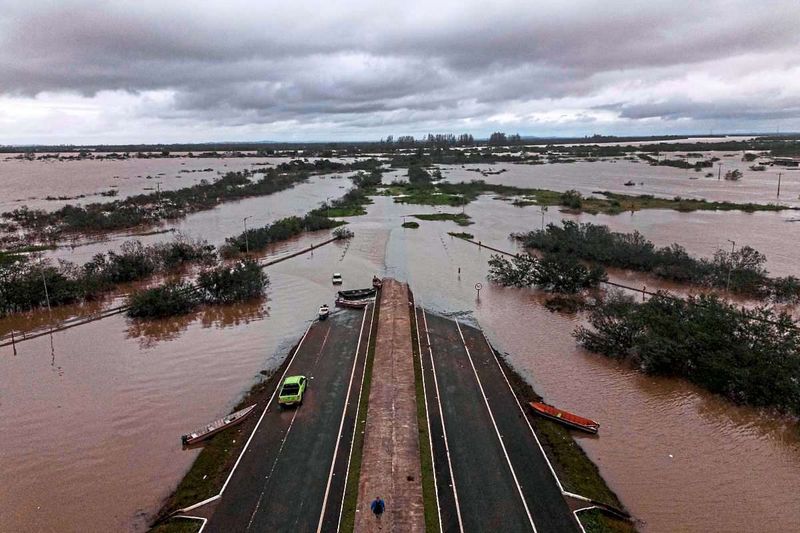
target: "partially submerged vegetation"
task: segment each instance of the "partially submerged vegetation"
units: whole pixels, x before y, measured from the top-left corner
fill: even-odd
[[[412,229],[418,229],[420,226],[420,224],[416,222],[412,221],[407,221],[409,222],[405,222],[401,225],[403,228]]]
[[[270,280],[255,260],[249,258],[238,262],[232,266],[222,265],[201,272],[195,284],[184,282],[169,282],[159,286],[136,292],[129,298],[127,316],[134,318],[159,318],[190,313],[202,304],[211,305],[230,304],[262,297]]]
[[[171,242],[145,246],[139,241],[134,240],[123,243],[119,252],[112,251],[94,256],[92,260],[81,266],[65,261],[60,261],[55,265],[49,261],[20,261],[0,266],[0,316],[47,306],[52,307],[97,299],[121,283],[143,280],[153,275],[174,272],[191,263],[209,264],[216,260],[216,250],[205,241],[194,241],[180,237]]]
[[[541,258],[536,258],[526,254],[517,255],[510,260],[500,255],[493,254],[489,261],[489,279],[504,286],[523,287],[536,286],[547,291],[566,294],[575,294],[586,289],[594,288],[607,279],[606,271],[600,267],[588,267],[580,263],[574,256],[565,254],[546,254]]]
[[[764,211],[777,211],[796,208],[777,204],[766,204],[722,202],[715,202],[702,199],[689,199],[680,197],[668,198],[661,198],[650,195],[628,195],[604,191],[595,191],[594,196],[586,196],[575,190],[561,192],[543,189],[517,187],[505,185],[487,183],[481,180],[455,183],[442,182],[421,185],[401,182],[394,182],[385,189],[385,194],[392,195],[397,203],[425,205],[444,205],[456,207],[468,204],[482,194],[494,194],[503,199],[509,199],[516,207],[537,206],[560,206],[564,211],[573,212],[616,214],[647,209],[668,209],[686,212],[701,210],[722,211],[739,210],[747,212]]]
[[[289,217],[281,219],[260,228],[252,228],[236,236],[227,238],[220,251],[223,257],[229,258],[248,252],[259,251],[274,243],[283,241],[306,232],[335,228],[343,223],[312,212],[303,217]]]
[[[588,350],[608,356],[629,361],[642,371],[651,374],[682,377],[737,403],[776,408],[800,416],[800,329],[790,315],[764,307],[749,309],[737,307],[712,295],[691,296],[685,301],[661,292],[641,304],[615,291],[607,297],[599,301],[589,315],[589,327],[580,327],[575,333],[577,340]]]
[[[470,216],[464,213],[436,213],[434,214],[416,214],[412,216],[418,219],[426,221],[451,221],[461,226],[467,226],[473,224]]]
[[[258,171],[247,170],[228,173],[213,182],[205,180],[193,186],[170,191],[159,191],[104,203],[91,203],[84,206],[68,205],[54,211],[32,210],[25,206],[2,214],[7,222],[8,230],[24,229],[43,241],[55,242],[65,235],[80,233],[90,233],[120,230],[156,224],[162,221],[178,219],[190,213],[215,207],[223,202],[273,194],[292,187],[307,180],[313,174],[340,173],[358,170],[375,171],[381,164],[373,159],[363,160],[350,163],[338,163],[323,159],[311,163],[304,160],[296,160]],[[341,216],[334,213],[325,216]]]
[[[607,226],[585,223],[579,224],[573,221],[563,221],[561,226],[550,224],[546,229],[513,235],[527,248],[533,248],[548,254],[565,254],[608,267],[616,267],[651,273],[660,278],[673,281],[729,290],[746,296],[769,299],[776,302],[795,303],[800,302],[800,279],[791,276],[774,278],[769,277],[765,267],[766,257],[755,249],[745,246],[733,251],[718,250],[710,260],[690,256],[683,247],[675,243],[666,247],[657,247],[638,232],[630,233],[611,232]]]
[[[448,232],[448,235],[458,238],[470,240],[474,239],[474,235],[470,233],[464,232]]]

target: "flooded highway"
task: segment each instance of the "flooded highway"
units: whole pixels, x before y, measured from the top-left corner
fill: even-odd
[[[273,369],[302,334],[321,303],[333,304],[332,271],[343,272],[346,289],[369,285],[373,274],[392,276],[411,285],[418,303],[435,311],[478,321],[490,338],[547,401],[601,422],[600,436],[576,438],[645,531],[791,531],[800,523],[800,435],[796,421],[732,404],[682,381],[646,376],[626,366],[582,350],[571,335],[582,319],[545,310],[540,291],[497,287],[486,282],[488,251],[446,235],[448,231],[467,231],[486,244],[513,251],[509,233],[539,228],[542,217],[537,207],[518,208],[485,195],[465,208],[475,224],[464,229],[450,222],[420,222],[420,229],[402,229],[403,216],[457,209],[395,204],[391,198],[376,197],[367,215],[350,219],[354,240],[322,248],[267,269],[271,282],[265,302],[199,311],[195,315],[140,325],[119,315],[21,344],[15,356],[9,348],[0,348],[0,504],[0,531],[143,531],[198,453],[181,449],[180,434],[228,412],[263,371]],[[545,215],[545,224],[565,217],[605,224],[620,232],[637,229],[659,245],[679,242],[692,254],[709,256],[729,239],[756,247],[768,257],[767,267],[773,275],[796,275],[800,252],[792,245],[799,227],[791,212],[775,213],[643,211],[615,216],[563,215],[552,207]],[[348,180],[317,179],[270,197],[247,200],[188,216],[181,229],[216,244],[240,231],[241,217],[251,214],[264,218],[259,224],[290,214],[301,214],[350,185]],[[0,320],[0,332],[47,320],[46,312]],[[113,246],[106,242],[56,253],[75,262]],[[284,243],[267,255],[296,250],[327,238],[325,232]],[[519,168],[524,173],[577,167],[572,164]],[[532,173],[523,183],[503,182],[523,186],[544,186]],[[645,171],[685,172],[630,163]],[[64,317],[71,311],[64,307],[53,312]],[[478,301],[474,284],[484,283]],[[490,178],[508,179],[512,172]]]

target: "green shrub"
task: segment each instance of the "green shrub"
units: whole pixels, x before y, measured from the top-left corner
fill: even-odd
[[[263,296],[265,289],[269,282],[268,276],[254,259],[244,259],[231,267],[223,265],[203,272],[198,276],[197,285],[202,301],[212,304],[226,304],[254,299]]]
[[[157,287],[136,292],[129,298],[127,315],[132,318],[158,318],[186,314],[196,309],[200,302],[197,292],[190,283],[168,283]]]

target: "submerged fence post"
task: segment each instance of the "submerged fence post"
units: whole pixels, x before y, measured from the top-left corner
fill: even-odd
[[[17,356],[17,352],[16,350],[14,332],[12,328],[11,333],[11,339],[13,355]]]

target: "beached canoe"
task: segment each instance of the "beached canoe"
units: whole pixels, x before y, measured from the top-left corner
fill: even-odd
[[[256,407],[256,403],[241,410],[235,412],[223,418],[213,421],[202,428],[182,436],[181,438],[183,445],[190,445],[208,438],[230,427],[238,424],[245,420],[248,416],[252,414]]]
[[[376,288],[363,288],[365,289],[346,290],[338,291],[338,295],[341,299],[350,300],[360,300],[371,297],[375,296],[376,292]]]
[[[541,402],[530,402],[530,405],[536,414],[563,424],[570,427],[593,433],[597,433],[599,429],[599,424],[593,420],[579,416],[569,412]]]

